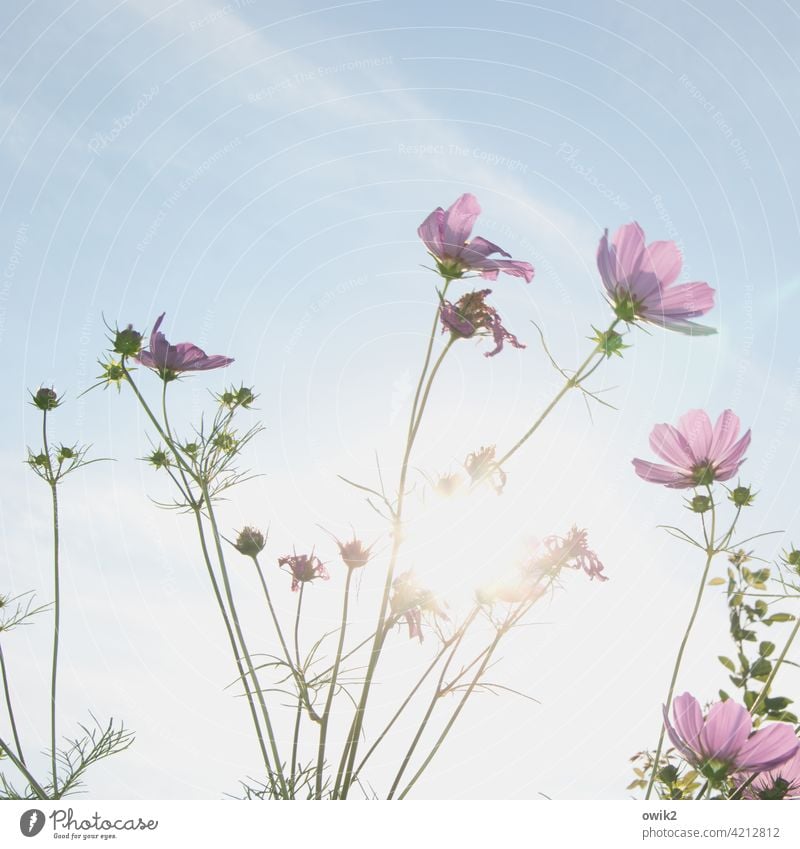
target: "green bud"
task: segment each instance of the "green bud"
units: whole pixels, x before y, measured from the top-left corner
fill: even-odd
[[[68,460],[75,459],[76,455],[76,451],[73,448],[63,445],[59,447],[57,455],[57,459],[61,462]]]
[[[738,486],[729,493],[729,498],[736,506],[741,507],[751,506],[756,494],[751,493],[750,487]]]
[[[171,466],[171,460],[167,452],[162,449],[157,449],[145,459],[156,468],[167,468]]]
[[[127,356],[135,356],[140,353],[142,345],[142,335],[133,329],[129,323],[128,327],[122,330],[117,330],[114,341],[113,352]]]
[[[788,552],[784,554],[784,557],[786,564],[795,567],[800,567],[800,550],[794,549],[794,548]]]
[[[221,432],[213,439],[213,444],[216,448],[225,453],[234,453],[238,444],[233,435],[228,432]]]
[[[192,443],[188,443],[183,446],[183,449],[185,453],[193,457],[197,454],[200,449],[199,443],[193,442]]]
[[[624,349],[632,347],[624,344],[624,336],[614,330],[600,331],[596,328],[592,327],[596,335],[588,338],[592,341],[596,343],[598,351],[608,358],[615,354],[621,357]]]
[[[701,495],[697,495],[692,498],[690,504],[690,509],[694,512],[702,514],[710,510],[713,505],[711,498],[709,496]]]
[[[41,387],[34,395],[32,392],[32,403],[39,409],[46,412],[54,409],[58,406],[60,402],[55,391],[51,388]]]
[[[255,557],[264,549],[266,542],[264,535],[257,529],[247,526],[239,534],[235,546],[238,551],[246,556]]]

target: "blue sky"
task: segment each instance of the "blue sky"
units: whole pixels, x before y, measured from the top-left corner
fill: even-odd
[[[494,287],[498,309],[528,347],[487,361],[470,342],[459,346],[445,371],[420,446],[419,465],[431,473],[446,471],[481,443],[509,444],[558,386],[529,321],[542,325],[554,355],[566,367],[584,358],[590,326],[608,321],[593,257],[603,228],[638,219],[651,239],[675,239],[685,255],[684,280],[707,280],[718,292],[711,340],[636,333],[634,347],[597,376],[618,411],[594,410],[592,423],[580,398],[571,398],[510,470],[509,488],[477,534],[500,564],[528,536],[563,531],[574,522],[587,526],[613,580],[599,587],[576,579],[542,616],[550,625],[519,636],[506,658],[506,676],[543,703],[494,700],[471,713],[419,792],[423,796],[619,798],[628,779],[626,756],[652,743],[669,665],[701,566],[654,525],[687,520],[678,495],[643,485],[631,472],[630,457],[646,454],[649,429],[694,407],[735,410],[755,434],[746,469],[760,494],[749,530],[788,529],[762,551],[769,558],[800,531],[795,489],[800,368],[795,325],[800,289],[798,223],[798,13],[789,3],[528,2],[303,4],[266,2],[7,2],[0,14],[0,334],[4,486],[0,495],[0,580],[48,598],[47,494],[19,462],[38,428],[25,389],[51,383],[70,397],[54,422],[65,441],[81,439],[115,460],[65,484],[67,585],[65,711],[79,718],[90,692],[97,711],[123,715],[140,736],[135,748],[91,783],[93,796],[217,796],[254,768],[241,707],[222,691],[230,666],[185,521],[158,513],[145,496],[163,493],[163,482],[134,459],[148,450],[144,423],[130,398],[99,392],[76,398],[93,381],[107,321],[147,328],[163,310],[167,334],[237,358],[225,379],[255,384],[266,429],[248,457],[264,476],[225,509],[228,527],[271,523],[275,553],[323,542],[316,524],[380,532],[374,516],[334,475],[369,479],[376,448],[392,473],[435,295],[416,227],[430,210],[472,190],[485,209],[476,231],[538,267],[533,284],[502,277]],[[725,647],[725,605],[712,598],[685,681],[709,699],[724,680],[707,643]],[[42,728],[46,631],[44,623],[16,647],[29,734]],[[223,376],[196,377],[177,388],[187,428]],[[429,530],[454,555],[473,545],[453,516]],[[425,535],[409,557],[419,569],[432,542]],[[221,751],[200,742],[210,727],[226,741]],[[397,663],[419,662],[398,638]],[[381,580],[364,577],[364,598]],[[456,590],[456,567],[443,582]]]

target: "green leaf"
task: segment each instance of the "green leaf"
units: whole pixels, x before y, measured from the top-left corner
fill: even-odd
[[[763,701],[768,711],[782,711],[792,703],[791,699],[784,697],[768,697]]]
[[[763,621],[764,623],[770,625],[777,622],[785,622],[794,621],[795,617],[793,615],[786,613],[775,613]]]
[[[708,586],[717,586],[722,585],[726,583],[725,579],[719,577],[715,577],[708,582]]]
[[[751,666],[751,675],[758,680],[765,680],[769,675],[772,670],[772,663],[768,660],[764,658],[760,658]]]
[[[759,655],[762,657],[767,657],[774,652],[776,647],[774,643],[767,641],[761,641],[759,648]]]
[[[751,691],[745,691],[743,698],[746,707],[749,711],[755,702],[758,696],[757,692]]]
[[[732,672],[736,672],[736,667],[733,661],[727,657],[723,656],[718,656],[718,659],[723,666]]]

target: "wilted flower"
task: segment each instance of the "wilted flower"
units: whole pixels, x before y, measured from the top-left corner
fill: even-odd
[[[130,323],[126,328],[116,331],[114,340],[113,349],[114,352],[125,356],[136,356],[140,353],[143,338],[142,334],[134,330]]]
[[[485,302],[485,298],[493,290],[485,289],[465,294],[454,303],[444,300],[440,309],[440,316],[443,332],[449,332],[456,338],[470,338],[476,335],[486,336],[491,335],[496,347],[490,352],[485,353],[486,357],[494,356],[502,350],[506,340],[514,347],[519,349],[527,347],[520,343],[515,335],[506,330],[496,309]]]
[[[32,401],[33,405],[39,409],[46,412],[55,409],[60,403],[56,393],[52,388],[42,387],[35,393],[31,393]]]
[[[637,458],[633,460],[636,473],[643,479],[672,488],[689,488],[727,480],[735,476],[744,460],[744,454],[750,444],[751,434],[750,429],[737,441],[741,420],[730,410],[724,410],[713,427],[707,413],[701,410],[691,410],[679,419],[677,428],[667,424],[655,425],[650,436],[650,446],[658,455],[672,465],[667,466],[648,462]]]
[[[718,780],[732,773],[770,770],[782,764],[798,752],[800,744],[791,725],[784,723],[774,723],[753,731],[751,715],[746,708],[730,699],[714,703],[704,718],[699,702],[687,691],[673,701],[673,726],[664,708],[664,719],[667,731],[673,744],[687,760],[708,778]]]
[[[235,544],[236,549],[245,556],[254,557],[258,555],[264,548],[266,544],[266,540],[264,534],[256,528],[246,526],[238,535]]]
[[[495,462],[496,446],[481,447],[478,451],[470,453],[465,460],[464,466],[474,484],[482,480],[487,480],[499,495],[502,492],[508,478],[500,466]]]
[[[371,550],[372,546],[367,546],[354,535],[353,539],[349,541],[343,542],[337,539],[336,540],[342,560],[349,569],[354,569],[363,567],[368,563],[371,557]]]
[[[422,621],[423,613],[430,613],[435,617],[450,620],[437,601],[433,593],[420,587],[412,571],[407,571],[397,576],[392,583],[393,592],[390,601],[391,610],[394,615],[404,619],[409,629],[409,639],[418,638],[420,643],[424,640],[422,628]]]
[[[307,583],[316,579],[329,580],[329,575],[326,568],[319,558],[313,554],[307,555],[288,555],[278,559],[278,566],[287,567],[293,578],[291,588],[293,592],[299,590],[301,583]]]
[[[588,531],[573,526],[565,537],[554,535],[546,537],[543,542],[545,553],[537,555],[532,562],[536,571],[555,571],[564,567],[583,570],[591,578],[597,578],[601,581],[609,580],[603,573],[604,567],[598,556],[588,545]]]
[[[470,238],[473,226],[482,209],[474,195],[467,193],[459,197],[446,212],[440,207],[434,210],[418,228],[418,234],[435,260],[440,274],[444,277],[453,279],[462,277],[466,272],[475,271],[484,279],[496,280],[499,272],[523,278],[529,283],[534,275],[533,266],[527,262],[490,258],[491,254],[499,253],[504,257],[511,257],[503,249],[481,237]]]
[[[743,798],[769,800],[800,799],[800,749],[794,755],[779,766],[765,772],[759,772],[743,791]],[[746,783],[750,776],[745,773],[736,775],[736,780],[739,785]]]
[[[453,495],[460,489],[463,484],[462,476],[457,473],[447,473],[439,477],[434,484],[433,488],[436,493],[443,497],[448,497]]]
[[[164,380],[174,379],[180,372],[209,370],[228,366],[234,359],[220,355],[207,356],[203,350],[193,344],[186,342],[171,346],[159,329],[166,313],[162,313],[158,318],[151,333],[148,349],[141,351],[136,358],[142,365],[156,370]]]
[[[682,258],[677,245],[671,241],[656,241],[646,247],[643,229],[636,222],[620,227],[609,246],[607,229],[600,241],[597,256],[597,266],[617,317],[629,323],[640,320],[690,335],[706,335],[715,333],[715,329],[696,324],[688,320],[705,314],[714,307],[714,291],[705,281],[673,285],[681,270]]]

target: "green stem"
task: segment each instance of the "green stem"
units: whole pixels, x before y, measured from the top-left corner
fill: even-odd
[[[2,646],[0,643],[0,672],[2,675],[2,680],[6,704],[13,735],[17,750],[20,762],[24,765],[26,764],[15,719],[10,692],[5,661]]]
[[[321,720],[319,738],[316,775],[316,799],[322,799],[322,783],[325,758],[325,749],[328,727],[335,691],[343,650],[347,623],[350,586],[353,573],[353,568],[348,568],[344,591],[339,639],[330,683],[327,697]]]
[[[800,617],[798,617],[785,645],[774,665],[759,694],[749,711],[753,715],[761,703],[766,696],[779,669],[784,662],[788,652],[792,644],[800,629]]]
[[[385,626],[391,588],[402,539],[402,519],[407,476],[412,449],[429,395],[432,378],[428,383],[423,396],[423,390],[438,326],[440,309],[437,305],[422,371],[417,386],[411,414],[398,487],[397,504],[393,519],[393,539],[373,645],[359,701],[342,755],[334,790],[334,798],[337,798],[341,785],[341,798],[346,798],[350,786],[369,693],[386,634]],[[451,280],[447,277],[442,294],[443,299]],[[444,354],[437,361],[437,372]],[[449,343],[444,352],[449,350]]]
[[[575,388],[593,372],[599,363],[586,373],[586,370],[597,355],[601,355],[601,362],[604,355],[599,346],[595,346],[591,353],[578,368],[573,376],[567,379],[564,385],[526,432],[496,463],[492,468],[500,467],[514,454],[519,450],[538,429],[548,416],[561,400],[571,389]],[[606,333],[612,332],[621,319],[615,319],[610,325]]]
[[[215,545],[218,564],[222,578],[224,591],[234,628],[252,683],[255,694],[260,706],[272,753],[278,780],[285,798],[289,798],[288,789],[274,733],[261,686],[248,649],[240,623],[229,579],[221,538],[216,520],[214,509],[208,491],[207,481],[201,479],[200,484]]]
[[[47,410],[43,412],[42,436],[45,455],[48,459],[47,476],[51,491],[52,506],[54,607],[54,617],[50,701],[51,768],[54,798],[58,798],[57,759],[57,726],[56,722],[57,704],[57,682],[61,609],[60,586],[60,547],[57,484],[58,480],[53,474],[50,465],[50,452],[47,434]]]
[[[694,605],[686,628],[681,641],[674,665],[664,710],[667,715],[671,707],[675,688],[684,653],[702,601],[711,564],[718,551],[715,545],[716,521],[716,512],[710,487],[708,488],[712,506],[711,510],[712,518],[705,566],[701,578]],[[659,768],[659,764],[665,736],[665,726],[662,721],[659,737],[645,799],[650,798]]]
[[[22,761],[17,756],[9,745],[0,737],[0,747],[28,781],[37,798],[42,800],[46,800],[50,798],[42,787],[35,779]]]

